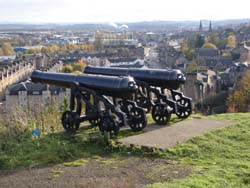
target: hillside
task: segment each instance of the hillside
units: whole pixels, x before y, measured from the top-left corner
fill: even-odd
[[[71,184],[71,187],[108,187],[141,187],[145,186],[151,188],[172,187],[180,187],[184,188],[193,187],[248,187],[250,183],[250,152],[249,148],[250,142],[250,113],[239,113],[237,114],[224,114],[205,117],[193,114],[192,118],[206,118],[218,120],[229,120],[234,123],[230,126],[219,130],[213,131],[202,136],[195,137],[183,144],[181,144],[174,148],[166,150],[149,149],[141,147],[133,147],[121,145],[111,142],[107,145],[103,139],[99,136],[97,128],[92,128],[88,126],[84,126],[76,135],[70,135],[66,134],[58,127],[54,127],[53,132],[50,130],[42,131],[39,137],[32,136],[31,131],[34,124],[27,126],[25,131],[19,127],[9,130],[8,127],[1,129],[0,146],[0,184],[6,187],[27,187],[27,185],[38,187],[67,187]],[[122,130],[119,138],[134,134],[127,130]],[[58,122],[50,122],[51,125],[57,125]]]

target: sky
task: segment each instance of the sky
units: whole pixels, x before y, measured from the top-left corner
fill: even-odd
[[[228,0],[0,0],[0,22],[17,22],[40,23],[72,23],[101,22],[107,22],[111,23],[116,22],[132,22],[145,21],[168,20],[180,21],[181,20],[198,20],[202,19],[215,20],[229,19],[250,18],[250,13],[249,9],[250,5],[250,0],[236,0],[238,1]]]

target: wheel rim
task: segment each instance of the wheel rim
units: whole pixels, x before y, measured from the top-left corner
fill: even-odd
[[[170,119],[171,115],[172,114],[168,112],[167,105],[165,104],[157,104],[153,106],[152,113],[152,117],[155,122],[159,125],[163,125],[167,124]]]
[[[189,101],[188,101],[184,99],[179,99],[178,101],[177,99],[178,108],[178,112],[175,114],[180,118],[186,118],[191,115],[192,111],[192,109]]]
[[[63,113],[62,118],[62,124],[64,128],[67,132],[74,132],[78,130],[79,128],[80,122],[79,124],[78,118],[79,120],[78,115],[76,112],[67,111]]]
[[[139,107],[135,107],[131,109],[130,112],[129,117],[130,115],[129,119],[130,119],[129,125],[133,131],[140,131],[144,129],[145,128],[147,124],[146,115],[143,109],[137,108]]]
[[[104,116],[106,117],[102,117],[100,122],[99,129],[102,135],[103,134],[106,132],[111,136],[109,137],[116,136],[117,136],[119,131],[119,127],[115,120],[110,116]]]

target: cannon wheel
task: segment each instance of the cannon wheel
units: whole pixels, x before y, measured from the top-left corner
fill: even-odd
[[[100,118],[96,118],[98,119],[90,120],[89,121],[91,125],[91,126],[95,127],[100,125],[101,118],[100,120]],[[85,114],[91,113],[93,111],[87,107],[87,106],[86,104],[85,110]]]
[[[190,101],[186,100],[182,98],[181,98],[176,101],[178,105],[178,112],[175,114],[180,118],[184,118],[182,119],[186,118],[191,115],[192,111],[192,109],[190,105]]]
[[[103,136],[105,132],[109,133],[110,137],[117,136],[119,132],[119,126],[115,119],[111,116],[105,116],[100,119],[99,129],[102,135],[103,133]]]
[[[79,115],[75,112],[69,111],[65,111],[62,116],[62,124],[64,128],[67,132],[74,132],[78,130],[80,125],[79,119]]]
[[[152,117],[155,122],[159,125],[166,125],[170,119],[171,115],[171,112],[170,114],[167,108],[167,105],[166,104],[158,103],[154,105],[152,109]]]
[[[139,94],[135,94],[135,101],[139,107],[145,108],[147,111],[147,113],[150,112],[151,108],[151,106],[147,99]]]
[[[146,115],[144,110],[140,108],[136,107],[132,108],[131,108],[129,112],[129,115],[131,119],[129,123],[129,125],[133,131],[140,131],[144,129],[146,127],[147,123]]]

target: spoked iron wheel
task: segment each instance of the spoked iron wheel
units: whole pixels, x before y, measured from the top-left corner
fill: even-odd
[[[171,113],[169,112],[167,107],[169,107],[165,104],[158,103],[154,105],[152,109],[152,117],[155,122],[159,125],[166,125],[170,119],[171,115]]]
[[[72,132],[70,133],[77,131],[79,128],[80,124],[79,119],[79,115],[75,112],[69,111],[65,111],[62,116],[62,124],[64,128],[67,132]]]
[[[102,135],[103,134],[106,132],[111,136],[109,137],[117,136],[119,131],[119,126],[115,119],[111,116],[106,116],[102,117],[99,125],[99,129]]]
[[[138,94],[135,94],[135,101],[139,107],[141,107],[147,110],[147,113],[150,112],[151,108],[151,106],[149,102],[145,97]]]
[[[188,99],[184,99],[183,98],[179,99],[176,101],[178,105],[178,112],[176,112],[176,115],[180,118],[184,118],[182,119],[186,118],[191,115],[192,111],[192,108],[190,104],[191,103]]]
[[[145,111],[141,108],[137,107],[134,107],[130,109],[129,115],[128,118],[129,116],[129,121],[128,123],[132,130],[135,131],[140,131],[144,129],[146,127],[147,123],[146,115]]]

